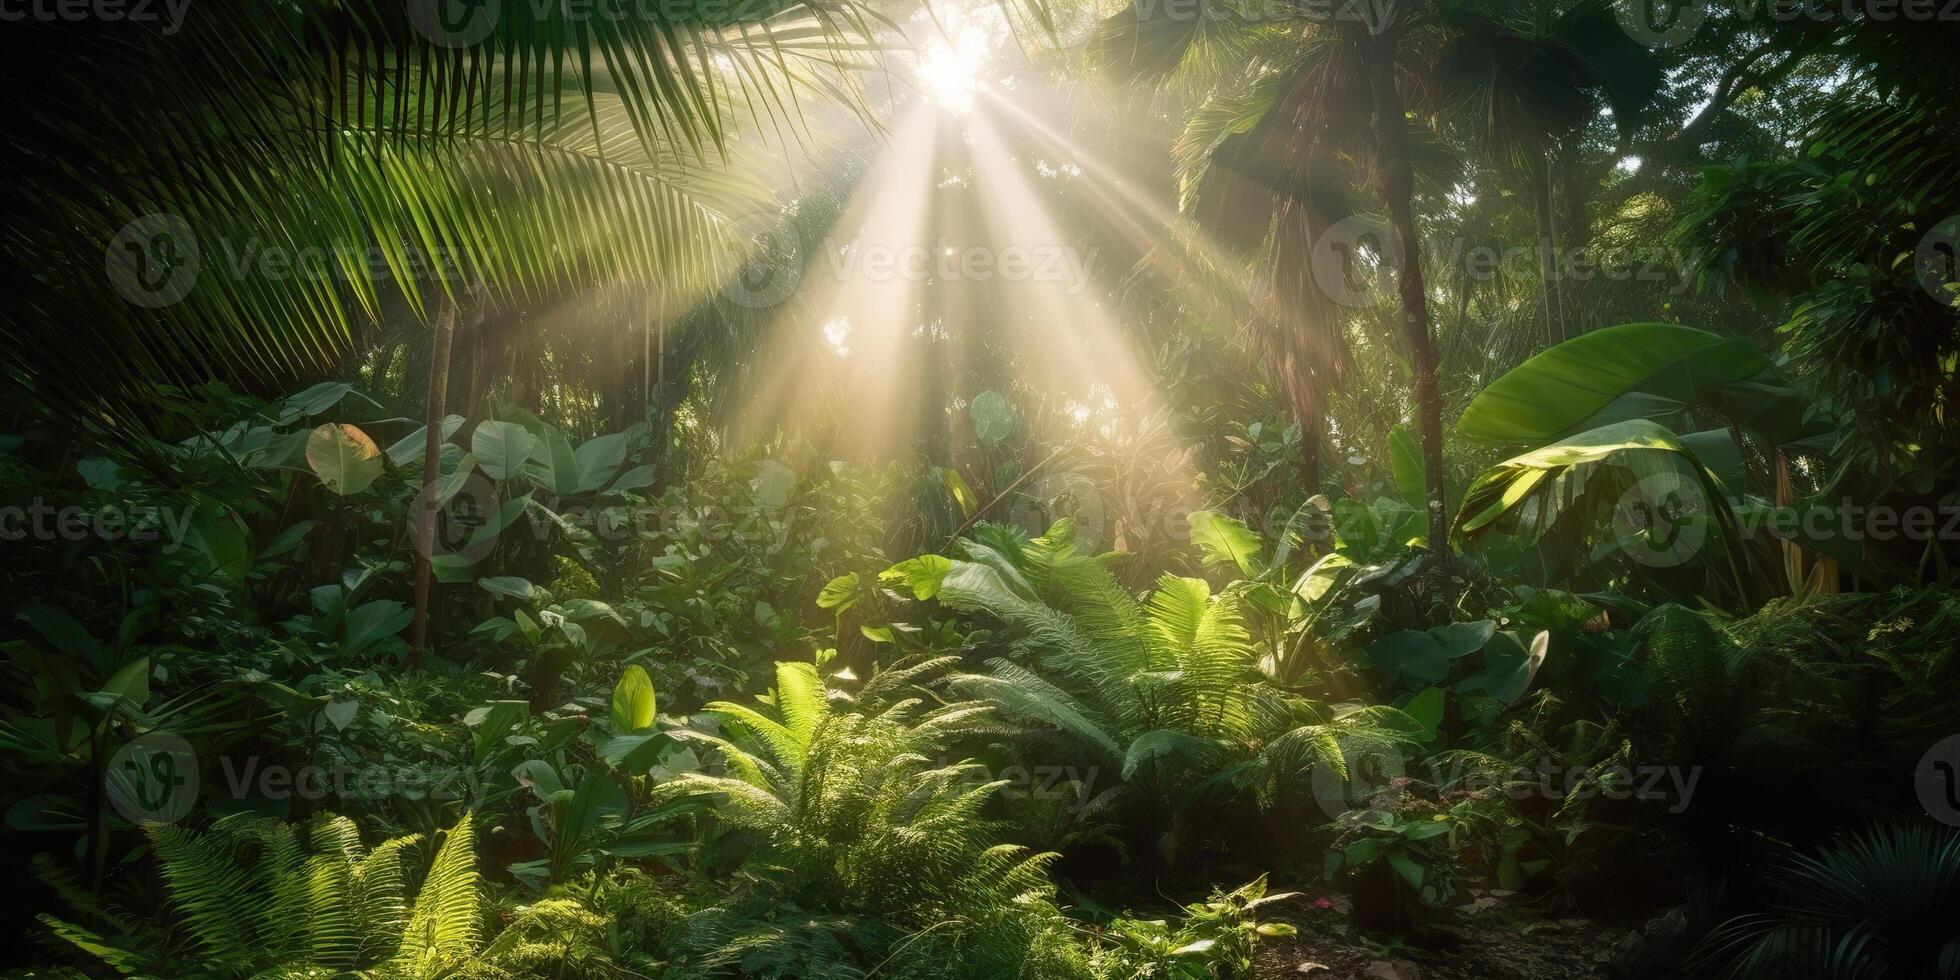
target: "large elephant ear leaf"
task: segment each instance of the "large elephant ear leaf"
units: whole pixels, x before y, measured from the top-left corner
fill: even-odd
[[[1477,477],[1469,487],[1456,521],[1457,533],[1472,539],[1501,524],[1515,529],[1521,520],[1542,531],[1571,508],[1596,503],[1585,499],[1584,489],[1596,471],[1609,466],[1632,471],[1635,480],[1667,471],[1699,484],[1706,473],[1670,430],[1649,420],[1631,420],[1595,429],[1509,459]]]
[[[579,464],[575,452],[568,439],[555,427],[545,426],[541,432],[533,432],[529,456],[521,465],[521,472],[537,486],[561,497],[577,493],[580,486]]]
[[[1753,564],[1722,482],[1669,430],[1651,421],[1634,420],[1601,427],[1515,457],[1483,473],[1470,485],[1456,520],[1456,533],[1468,541],[1500,528],[1527,542],[1556,542],[1567,560],[1584,539],[1608,527],[1612,538],[1604,539],[1643,566],[1662,570],[1696,562],[1718,571],[1709,588],[1740,598],[1766,579],[1746,570]]]
[[[508,480],[518,473],[531,452],[534,440],[530,433],[518,424],[506,421],[490,420],[479,424],[472,436],[471,450],[478,464],[491,479],[499,481]]]
[[[627,450],[626,436],[620,432],[597,437],[580,444],[574,452],[577,475],[577,490],[582,493],[596,490],[607,483],[623,464]]]
[[[1600,424],[1679,410],[1705,390],[1759,376],[1770,366],[1760,348],[1745,338],[1728,338],[1690,327],[1664,323],[1629,323],[1581,335],[1542,352],[1494,381],[1477,396],[1459,419],[1456,428],[1464,436],[1508,443],[1545,443]]]
[[[306,442],[305,457],[310,468],[333,493],[344,496],[360,492],[368,487],[380,476],[384,469],[380,449],[366,433],[353,424],[323,424],[312,431]]]

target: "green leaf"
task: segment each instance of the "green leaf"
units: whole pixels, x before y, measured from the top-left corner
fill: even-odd
[[[636,490],[651,486],[657,478],[658,472],[656,467],[649,464],[634,467],[621,474],[608,489],[617,492]]]
[[[627,449],[625,434],[615,433],[596,437],[580,445],[574,453],[574,460],[577,473],[577,492],[585,493],[599,489],[616,473],[624,461]]]
[[[296,523],[283,531],[258,554],[260,558],[275,557],[296,548],[319,522],[314,520],[305,520]]]
[[[1426,472],[1418,441],[1407,426],[1397,426],[1390,431],[1388,442],[1389,457],[1398,493],[1409,506],[1423,511],[1427,505]]]
[[[977,394],[969,406],[969,413],[977,438],[989,445],[996,445],[1012,433],[1014,418],[1013,411],[1006,398],[996,391],[989,390]]]
[[[1382,637],[1368,647],[1376,667],[1382,672],[1385,685],[1403,677],[1420,684],[1435,684],[1448,676],[1451,659],[1448,652],[1431,634],[1421,631],[1402,630]]]
[[[498,744],[529,716],[529,703],[521,700],[499,700],[490,702],[466,714],[464,721],[472,730],[473,760],[480,764],[494,752]]]
[[[1432,628],[1428,632],[1444,649],[1448,658],[1457,659],[1484,648],[1496,630],[1496,622],[1489,620],[1451,623]]]
[[[1404,713],[1414,719],[1433,735],[1438,730],[1443,719],[1446,702],[1446,693],[1441,687],[1431,686],[1420,692],[1403,707]]]
[[[1261,543],[1257,534],[1237,519],[1217,512],[1200,510],[1192,512],[1187,518],[1193,542],[1201,551],[1206,565],[1235,566],[1245,577],[1256,577],[1260,572]]]
[[[1726,338],[1698,329],[1668,323],[1630,323],[1582,334],[1544,351],[1494,381],[1477,396],[1459,419],[1456,430],[1467,436],[1501,442],[1543,443],[1589,426],[1588,421],[1622,396],[1637,392],[1685,403],[1706,389],[1754,377],[1768,368],[1768,360],[1754,343],[1744,338]]]
[[[386,454],[393,465],[400,467],[422,460],[426,452],[427,425],[425,424],[387,448]],[[441,442],[447,442],[465,422],[463,415],[446,415],[440,428]]]
[[[1497,700],[1509,704],[1517,702],[1528,690],[1548,651],[1550,636],[1549,631],[1541,631],[1532,638],[1528,645],[1513,632],[1505,631],[1496,634],[1484,652],[1485,669],[1482,673],[1464,681],[1458,688],[1466,690],[1481,689]]]
[[[98,643],[77,620],[64,610],[39,599],[31,599],[21,603],[14,615],[30,626],[60,654],[82,658],[99,669],[105,666],[103,654]]]
[[[1425,876],[1425,870],[1422,865],[1398,848],[1392,848],[1385,852],[1386,859],[1395,872],[1414,889],[1421,890]]]
[[[1333,588],[1343,573],[1355,567],[1353,561],[1338,551],[1321,557],[1295,581],[1292,591],[1302,599],[1308,602],[1317,601]]]
[[[323,413],[344,399],[352,390],[352,384],[341,382],[321,382],[284,399],[279,417],[282,424]]]
[[[533,484],[561,498],[578,492],[581,484],[580,470],[575,451],[561,431],[547,426],[541,437],[534,437],[527,459],[520,467],[521,471]]]
[[[333,493],[343,496],[358,493],[371,485],[382,473],[384,468],[380,451],[371,438],[359,428],[350,424],[324,424],[312,430],[307,440],[305,457],[311,469]]]
[[[794,470],[775,461],[765,460],[756,464],[756,475],[750,482],[755,501],[761,507],[769,509],[779,509],[789,504],[797,481],[797,476]]]
[[[356,655],[376,641],[400,633],[413,619],[413,610],[394,600],[375,600],[348,610],[344,619],[345,637],[341,645],[344,654]]]
[[[880,574],[880,581],[901,582],[920,600],[929,600],[938,595],[942,582],[954,563],[949,559],[935,554],[928,554],[905,560],[890,567]]]
[[[478,464],[492,480],[501,481],[511,479],[521,471],[534,446],[533,437],[520,426],[511,422],[491,420],[480,423],[472,435],[471,450]]]
[[[142,657],[124,666],[113,674],[104,684],[102,692],[125,700],[139,708],[148,701],[151,666],[149,657]]]
[[[638,733],[653,726],[656,712],[655,689],[647,672],[638,663],[627,666],[612,693],[610,708],[610,718],[614,732],[621,734]]]
[[[853,607],[858,602],[860,591],[860,578],[858,573],[850,572],[833,578],[823,586],[817,599],[817,604],[820,608],[832,610],[840,613]]]
[[[105,457],[87,457],[76,462],[76,469],[88,486],[93,489],[112,491],[120,488],[124,482],[119,465]]]
[[[527,579],[516,576],[495,576],[478,579],[478,585],[494,595],[509,597],[524,601],[530,601],[538,597],[538,588]]]

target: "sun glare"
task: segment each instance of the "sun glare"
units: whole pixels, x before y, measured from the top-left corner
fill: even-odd
[[[972,32],[963,32],[954,44],[935,38],[917,64],[917,71],[928,95],[941,107],[957,111],[971,109],[974,95],[979,85],[979,74],[989,59],[985,41]]]

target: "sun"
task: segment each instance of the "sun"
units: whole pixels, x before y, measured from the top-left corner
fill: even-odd
[[[970,108],[979,85],[979,75],[989,59],[989,52],[985,41],[970,32],[962,32],[953,43],[936,38],[928,45],[919,60],[916,69],[926,92],[940,107],[955,111],[964,111]]]

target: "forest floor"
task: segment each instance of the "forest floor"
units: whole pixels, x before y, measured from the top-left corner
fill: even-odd
[[[1431,941],[1426,947],[1403,945],[1389,947],[1365,942],[1348,922],[1345,898],[1335,895],[1291,901],[1270,906],[1261,918],[1292,923],[1298,930],[1296,937],[1263,941],[1257,956],[1255,975],[1263,980],[1594,980],[1627,977],[1653,978],[1670,976],[1672,971],[1636,964],[1666,942],[1635,940],[1666,930],[1671,918],[1615,924],[1585,919],[1547,917],[1514,897],[1500,894],[1475,895],[1446,922],[1430,925]]]

